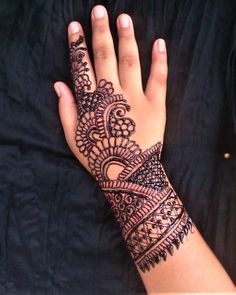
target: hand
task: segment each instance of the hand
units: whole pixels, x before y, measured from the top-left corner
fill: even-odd
[[[75,99],[68,87],[62,82],[55,83],[55,89],[59,97],[59,111],[67,142],[75,155],[90,172],[98,182],[112,208],[119,223],[127,246],[145,284],[148,294],[155,294],[159,292],[178,292],[212,290],[235,290],[235,287],[219,263],[211,252],[194,226],[194,234],[186,241],[177,255],[158,267],[154,266],[162,260],[166,260],[167,254],[173,255],[174,246],[178,249],[184,238],[192,228],[192,222],[167,178],[160,161],[161,148],[163,140],[166,117],[165,105],[167,72],[167,58],[164,40],[159,39],[153,44],[151,71],[145,92],[142,88],[140,62],[132,22],[129,16],[124,14],[119,16],[117,20],[117,25],[119,37],[119,63],[116,58],[111,34],[109,29],[107,12],[103,6],[96,6],[92,11],[93,47],[95,68],[92,67],[87,50],[83,31],[79,23],[74,22],[69,25],[68,35],[70,49],[71,69],[74,86]]]
[[[72,72],[75,87],[74,89],[76,100],[69,89],[63,82],[57,82],[54,87],[60,94],[59,111],[67,142],[75,155],[81,162],[95,177],[88,159],[93,147],[105,142],[105,149],[110,145],[104,139],[116,139],[114,144],[118,145],[124,138],[132,144],[138,145],[136,152],[149,148],[158,142],[163,142],[166,114],[165,102],[166,98],[167,57],[164,39],[159,39],[153,43],[151,71],[145,91],[142,90],[141,71],[138,50],[131,18],[125,14],[120,15],[117,20],[117,26],[119,37],[119,57],[117,63],[112,37],[110,32],[107,12],[103,6],[96,6],[93,10],[91,16],[93,35],[94,70],[91,64],[86,45],[83,31],[81,25],[76,22],[70,23],[68,31]],[[113,159],[108,172],[111,178],[116,179],[123,168],[127,163],[123,157],[122,161]],[[108,98],[107,105],[103,106],[102,114],[96,114],[96,120],[94,110],[104,95]],[[94,153],[100,158],[100,152]],[[90,134],[87,128],[92,128]],[[115,100],[115,105],[111,103]]]
[[[165,112],[166,83],[167,75],[167,58],[164,39],[156,41],[153,46],[151,71],[145,92],[143,92],[141,80],[141,72],[137,45],[135,40],[132,22],[130,16],[123,14],[118,17],[117,24],[119,39],[119,62],[117,63],[106,10],[101,6],[96,6],[92,12],[93,48],[95,68],[94,72],[89,57],[82,28],[76,21],[69,25],[69,38],[71,69],[74,85],[75,99],[66,85],[61,82],[55,83],[55,88],[60,97],[59,104],[59,110],[67,142],[78,159],[88,169],[98,182],[113,210],[116,218],[120,224],[125,241],[133,259],[141,271],[150,270],[150,266],[154,266],[162,260],[166,260],[167,252],[173,255],[174,246],[178,249],[184,237],[192,227],[192,222],[169,182],[160,161],[161,149],[163,140],[166,117]]]

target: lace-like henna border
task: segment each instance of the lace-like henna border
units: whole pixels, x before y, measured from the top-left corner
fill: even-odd
[[[76,144],[80,151],[88,160],[88,164],[92,174],[97,180],[113,210],[116,218],[121,227],[124,238],[133,259],[142,271],[148,270],[157,263],[166,259],[167,253],[173,254],[174,246],[178,249],[184,238],[192,228],[192,222],[179,199],[169,183],[160,161],[161,142],[142,152],[138,144],[129,138],[135,133],[135,122],[130,118],[126,117],[126,113],[130,111],[130,107],[122,94],[114,94],[113,84],[104,79],[100,80],[95,91],[90,93],[91,83],[88,73],[89,69],[83,60],[87,49],[83,47],[84,37],[80,36],[76,42],[72,42],[70,49],[71,71],[73,80],[78,113],[78,122],[75,139]],[[110,180],[109,173],[113,165],[120,166],[122,171],[116,180]]]

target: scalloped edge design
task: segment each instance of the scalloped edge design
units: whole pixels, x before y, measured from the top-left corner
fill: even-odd
[[[163,259],[163,261],[166,261],[167,257],[168,254],[173,255],[174,251],[174,247],[178,250],[180,246],[183,242],[184,238],[189,232],[190,230],[192,233],[192,228],[194,225],[191,219],[188,215],[186,211],[184,211],[185,216],[187,220],[186,219],[186,223],[182,224],[184,220],[179,224],[183,225],[181,227],[177,227],[166,239],[164,242],[159,245],[156,249],[150,250],[150,254],[149,252],[145,257],[140,259],[139,261],[135,261],[136,263],[139,267],[142,272],[149,271],[151,267],[155,267],[155,263],[156,264],[160,263]]]

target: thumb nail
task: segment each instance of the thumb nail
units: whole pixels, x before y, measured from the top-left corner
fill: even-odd
[[[61,90],[58,84],[54,84],[54,86],[55,92],[56,92],[58,97],[60,98],[61,96]]]

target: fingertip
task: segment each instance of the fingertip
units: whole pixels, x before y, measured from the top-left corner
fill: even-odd
[[[158,53],[166,53],[166,47],[165,40],[160,38],[161,39],[157,39],[155,43],[157,44],[155,44],[157,52]]]
[[[126,28],[130,27],[131,23],[132,25],[132,20],[130,16],[128,14],[122,13],[124,14],[120,14],[117,19],[117,27],[122,29],[126,29]]]
[[[54,88],[59,98],[60,97],[64,96],[69,92],[71,92],[69,88],[64,82],[58,81],[54,83]]]
[[[80,23],[76,21],[72,21],[68,26],[68,37],[69,47],[70,47],[72,42],[76,42],[80,37],[84,35],[82,27]]]
[[[107,13],[106,9],[103,5],[97,4],[99,5],[95,5],[92,10],[91,15],[92,20],[96,20],[101,19],[107,15]]]
[[[54,88],[57,94],[59,90],[60,96],[58,107],[59,113],[63,128],[65,132],[66,138],[70,139],[69,140],[68,142],[72,142],[73,134],[74,131],[76,127],[77,113],[76,103],[75,102],[74,97],[69,87],[64,83],[60,81],[58,81],[54,83]]]
[[[58,81],[54,83],[54,88],[56,93],[62,104],[67,103],[65,104],[70,104],[74,105],[74,97],[70,89],[64,82]]]
[[[76,21],[72,21],[68,26],[68,34],[69,36],[80,32],[81,31],[81,27],[80,23]]]
[[[54,84],[54,89],[59,99],[61,96],[61,91],[60,84],[61,83],[57,82],[55,83]]]

